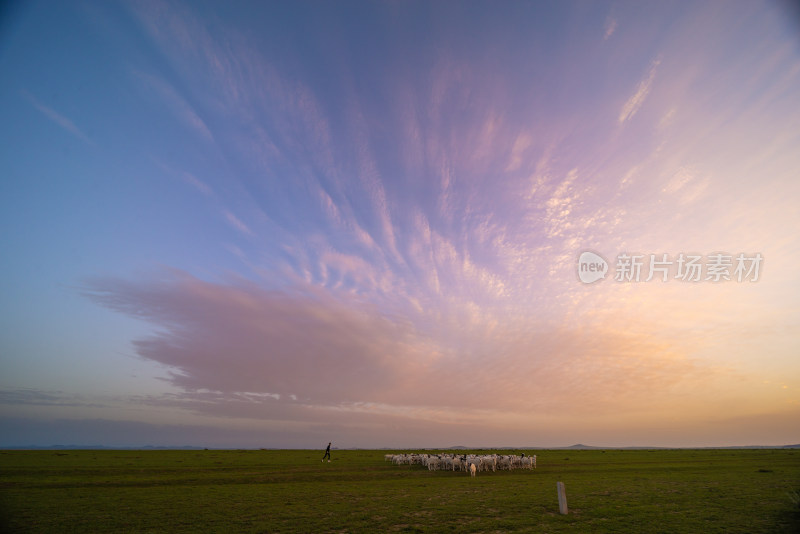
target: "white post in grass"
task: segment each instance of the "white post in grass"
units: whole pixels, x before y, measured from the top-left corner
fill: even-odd
[[[557,487],[559,507],[560,514],[564,515],[568,514],[568,509],[566,496],[564,482],[557,482]]]

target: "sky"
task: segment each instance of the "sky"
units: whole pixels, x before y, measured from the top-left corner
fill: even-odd
[[[800,437],[800,12],[791,3],[740,1],[666,2],[245,2],[86,0],[74,2],[30,1],[3,7],[0,20],[0,447],[65,445],[323,448],[331,440],[335,447],[554,447],[571,445],[692,447],[797,444]]]

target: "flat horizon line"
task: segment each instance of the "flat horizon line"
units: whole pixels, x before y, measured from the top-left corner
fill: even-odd
[[[517,447],[509,446],[479,447],[457,446],[439,447],[331,447],[332,450],[346,451],[352,450],[399,451],[415,450],[424,451],[472,450],[621,450],[675,450],[732,449],[800,449],[800,443],[783,445],[739,445],[717,446],[597,446],[578,444],[567,446],[546,447],[542,446],[527,446]],[[57,444],[48,446],[36,445],[0,445],[0,450],[254,450],[308,450],[312,451],[325,449],[323,447],[222,447],[187,445],[179,446],[157,445],[128,446],[84,445],[68,445]]]

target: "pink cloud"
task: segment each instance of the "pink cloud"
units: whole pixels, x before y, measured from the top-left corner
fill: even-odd
[[[623,332],[523,326],[524,321],[499,322],[476,316],[473,323],[454,317],[426,325],[426,311],[399,317],[364,302],[310,287],[275,292],[241,280],[223,284],[204,281],[180,271],[166,271],[159,278],[140,281],[97,279],[90,282],[85,293],[93,300],[110,309],[150,322],[159,328],[156,334],[133,342],[139,356],[172,368],[171,382],[186,392],[168,402],[196,410],[244,416],[266,411],[275,416],[319,416],[319,410],[335,407],[361,415],[371,410],[423,418],[441,417],[441,410],[455,410],[462,417],[478,416],[482,413],[597,413],[627,404],[662,404],[672,387],[699,382],[706,372],[679,353],[674,347],[644,335]]]
[[[206,282],[174,270],[158,280],[145,283],[124,282],[117,280],[96,280],[90,285],[91,297],[105,306],[159,325],[162,330],[154,336],[134,342],[137,352],[145,358],[175,368],[171,381],[189,390],[206,389],[227,392],[247,391],[277,394],[286,397],[292,395],[315,402],[355,401],[374,395],[392,381],[398,356],[403,353],[402,341],[408,334],[408,327],[402,323],[391,322],[370,310],[348,307],[322,293],[267,291],[249,283],[222,285]]]

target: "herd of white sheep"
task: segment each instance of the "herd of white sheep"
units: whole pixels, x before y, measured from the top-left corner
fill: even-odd
[[[496,471],[500,469],[508,470],[515,469],[536,469],[536,455],[528,456],[524,455],[500,455],[496,454],[482,455],[467,454],[463,455],[449,454],[413,454],[385,454],[385,460],[390,461],[396,465],[421,465],[431,470],[441,470],[464,471],[474,477],[478,471]]]

